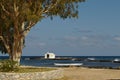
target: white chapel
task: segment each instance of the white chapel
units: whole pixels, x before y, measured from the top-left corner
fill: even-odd
[[[45,54],[45,59],[55,59],[55,54],[53,53],[48,52],[46,53]]]

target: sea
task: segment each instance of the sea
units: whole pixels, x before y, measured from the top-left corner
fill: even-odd
[[[113,68],[117,69],[115,68],[120,68],[120,56],[57,56],[56,59],[44,59],[44,56],[22,56],[21,59],[20,64],[24,66],[29,66],[44,67],[59,67],[53,64],[56,63],[80,63],[84,64],[81,66],[85,67],[89,67],[93,68],[91,67],[100,68]],[[7,56],[0,56],[0,60],[6,59],[10,58]]]

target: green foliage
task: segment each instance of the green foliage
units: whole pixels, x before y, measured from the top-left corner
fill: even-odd
[[[0,71],[3,72],[13,72],[19,70],[18,66],[16,66],[17,62],[9,60],[1,60],[0,63]]]

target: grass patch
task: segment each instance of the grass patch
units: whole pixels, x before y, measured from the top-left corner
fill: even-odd
[[[18,70],[14,71],[11,72],[14,73],[14,72],[17,73],[25,73],[38,72],[43,72],[47,71],[56,70],[55,68],[34,68],[30,67],[29,69],[29,67],[25,68],[20,67]],[[8,71],[8,73],[9,73],[9,72]]]
[[[21,68],[16,72],[20,73],[24,73],[33,72],[42,72],[47,71],[56,70],[52,68]]]

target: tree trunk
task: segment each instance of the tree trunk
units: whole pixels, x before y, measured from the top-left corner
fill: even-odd
[[[17,66],[21,65],[20,64],[20,61],[22,53],[22,50],[24,45],[23,40],[24,42],[24,37],[21,37],[20,40],[15,40],[13,44],[13,48],[10,54],[9,55],[10,60],[17,62]]]
[[[18,63],[15,65],[19,66],[20,64],[21,54],[23,53],[19,52],[16,52],[16,53],[9,55],[9,59],[16,62]]]

